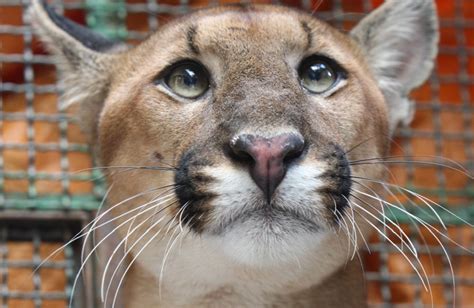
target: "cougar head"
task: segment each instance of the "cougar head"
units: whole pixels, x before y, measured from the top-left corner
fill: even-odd
[[[414,109],[407,97],[410,91],[421,84],[430,73],[437,48],[437,21],[433,2],[424,0],[408,1],[391,1],[385,3],[365,18],[347,35],[310,15],[293,9],[268,5],[226,6],[199,11],[169,23],[135,47],[109,41],[58,15],[51,9],[35,0],[33,11],[39,35],[58,59],[59,68],[65,81],[65,106],[76,105],[82,126],[97,149],[100,163],[109,169],[107,179],[112,188],[108,199],[115,215],[141,213],[135,224],[142,223],[133,236],[137,238],[148,231],[148,237],[165,228],[170,229],[177,224],[197,236],[195,240],[210,243],[232,259],[245,264],[270,264],[298,257],[317,249],[320,241],[338,230],[349,216],[364,230],[364,223],[354,211],[353,204],[370,211],[377,207],[357,192],[373,189],[371,183],[362,186],[355,181],[358,177],[377,179],[383,178],[384,168],[378,165],[360,167],[351,164],[356,160],[385,156],[388,150],[391,134],[400,123],[409,123]]]

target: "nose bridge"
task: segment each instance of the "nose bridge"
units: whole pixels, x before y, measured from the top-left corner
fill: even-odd
[[[304,115],[302,105],[304,99],[298,89],[294,87],[291,81],[287,80],[287,76],[271,76],[270,75],[257,78],[247,77],[239,80],[234,84],[229,93],[229,99],[224,102],[226,109],[230,111],[230,117],[238,116],[240,120],[240,128],[247,127],[274,128],[278,126],[283,126],[294,127],[297,123],[301,123],[300,119]]]

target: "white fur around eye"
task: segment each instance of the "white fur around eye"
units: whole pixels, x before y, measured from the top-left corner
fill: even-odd
[[[332,88],[331,88],[327,91],[320,94],[319,95],[324,98],[330,97],[332,95],[341,89],[345,86],[346,86],[348,82],[347,79],[343,78],[340,78]]]

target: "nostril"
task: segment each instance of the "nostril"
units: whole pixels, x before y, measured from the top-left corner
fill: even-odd
[[[233,153],[234,159],[235,159],[242,162],[253,162],[254,160],[252,156],[248,153],[244,151],[233,151]]]
[[[252,146],[251,141],[248,135],[242,135],[232,139],[229,144],[225,146],[225,150],[232,160],[245,163],[250,163],[254,162],[254,158],[252,156],[250,152]]]
[[[284,163],[288,163],[300,157],[303,153],[305,149],[305,143],[304,139],[300,136],[296,135],[289,135],[286,140],[284,149],[283,158]]]

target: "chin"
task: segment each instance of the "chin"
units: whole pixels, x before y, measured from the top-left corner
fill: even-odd
[[[286,218],[262,217],[259,215],[253,215],[245,220],[234,224],[218,235],[214,235],[210,236],[210,240],[228,257],[233,261],[242,265],[256,267],[274,267],[279,265],[298,264],[313,255],[317,250],[326,234],[325,232],[313,228],[309,228],[303,223],[299,221]]]

